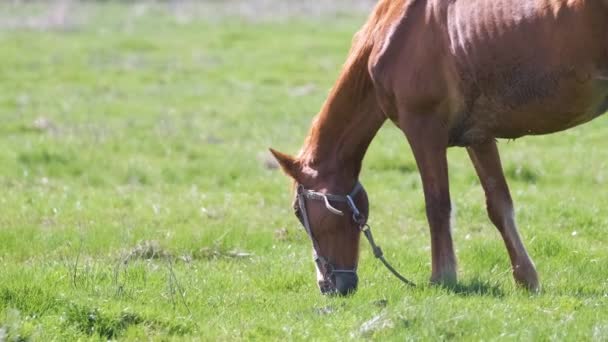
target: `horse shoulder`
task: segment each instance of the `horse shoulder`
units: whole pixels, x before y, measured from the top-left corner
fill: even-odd
[[[380,28],[369,61],[369,70],[381,103],[386,103],[385,107],[390,107],[388,114],[393,120],[397,106],[402,110],[420,113],[425,113],[443,111],[446,115],[457,110],[460,103],[457,80],[447,49],[447,34],[441,21],[435,14],[432,1],[413,1],[402,10],[393,12],[384,26]]]

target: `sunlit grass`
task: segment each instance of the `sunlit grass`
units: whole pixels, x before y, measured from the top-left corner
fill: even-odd
[[[460,284],[452,290],[427,286],[430,269],[429,239],[419,178],[411,153],[401,133],[388,123],[372,144],[361,176],[371,198],[371,222],[379,244],[397,268],[422,286],[410,290],[391,277],[363,246],[359,293],[349,298],[325,298],[317,292],[308,241],[289,210],[289,179],[265,165],[267,146],[296,153],[312,119],[341,67],[353,33],[364,20],[364,12],[345,9],[307,18],[304,10],[284,18],[265,15],[261,21],[243,14],[214,16],[200,9],[185,18],[166,5],[123,5],[114,3],[74,5],[74,19],[56,27],[2,25],[0,63],[0,244],[0,340],[151,339],[200,339],[204,340],[273,339],[341,340],[348,338],[435,340],[608,340],[608,271],[606,195],[608,148],[605,118],[561,134],[499,143],[516,206],[520,230],[539,271],[544,291],[534,296],[513,286],[506,249],[485,214],[483,193],[464,150],[449,151],[451,191],[456,213],[454,233],[459,261]],[[22,7],[3,5],[5,19],[45,14],[45,8],[38,3]]]

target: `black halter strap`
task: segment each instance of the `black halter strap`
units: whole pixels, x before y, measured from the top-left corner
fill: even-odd
[[[357,194],[363,187],[358,183],[348,196],[344,196],[325,194],[305,189],[302,185],[298,185],[298,200],[301,213],[302,223],[313,245],[313,259],[322,273],[323,273],[329,280],[334,273],[356,273],[356,268],[352,269],[338,269],[326,258],[318,254],[320,249],[317,241],[311,229],[306,206],[306,199],[317,200],[322,200],[329,211],[337,215],[344,216],[343,212],[335,208],[331,205],[330,201],[343,202],[349,203],[348,198],[351,198]]]
[[[339,195],[327,194],[306,189],[300,184],[297,186],[297,196],[298,202],[301,212],[301,217],[302,223],[313,244],[314,261],[324,276],[331,280],[331,276],[335,273],[356,273],[356,268],[352,269],[336,269],[330,261],[318,254],[320,250],[318,243],[312,232],[306,207],[306,199],[323,201],[327,209],[331,212],[337,215],[343,216],[344,212],[337,209],[331,205],[330,201],[347,203],[348,206],[352,213],[352,219],[357,224],[359,229],[364,235],[368,241],[373,251],[374,256],[382,262],[391,273],[405,284],[409,286],[416,286],[413,282],[405,278],[392,267],[384,257],[382,249],[375,243],[370,227],[367,223],[367,219],[359,210],[353,200],[358,193],[364,188],[358,181],[352,191],[347,195]]]

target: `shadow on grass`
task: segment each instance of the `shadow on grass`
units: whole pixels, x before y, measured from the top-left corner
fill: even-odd
[[[546,291],[556,295],[563,296],[568,296],[577,298],[582,299],[602,299],[608,297],[608,291],[600,286],[596,288],[592,286],[579,286],[569,289],[547,289]]]
[[[504,297],[504,293],[500,287],[496,285],[485,282],[478,279],[475,279],[470,281],[458,283],[453,285],[442,285],[442,287],[455,294],[463,296],[479,296],[498,297],[496,298]]]

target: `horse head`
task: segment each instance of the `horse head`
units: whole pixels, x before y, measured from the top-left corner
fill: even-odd
[[[339,174],[333,173],[326,174],[304,163],[296,158],[271,149],[272,153],[285,173],[295,181],[296,189],[292,205],[296,216],[309,236],[313,246],[313,260],[315,261],[318,286],[322,293],[346,295],[356,290],[358,281],[357,272],[360,233],[368,214],[368,200],[366,192],[356,180],[347,180]]]

